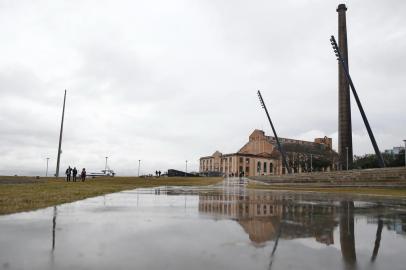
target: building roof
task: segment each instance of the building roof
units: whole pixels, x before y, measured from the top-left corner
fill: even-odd
[[[266,136],[264,131],[256,129],[249,135],[249,140],[237,153],[223,154],[217,150],[213,155],[200,158],[200,159],[204,159],[216,157],[242,156],[253,157],[260,157],[274,159],[280,159],[281,155],[278,149],[275,137],[271,136]],[[334,151],[332,150],[328,144],[323,143],[299,140],[279,137],[280,141],[285,152],[290,153],[300,153],[309,155],[322,156],[328,158],[339,155]]]
[[[290,153],[301,154],[307,156],[312,155],[315,157],[320,157],[324,159],[331,160],[339,156],[338,155],[335,151],[334,151],[326,146],[321,144],[308,145],[292,143],[283,143],[282,147],[286,154],[289,156]],[[272,159],[281,159],[281,154],[277,147],[271,152]]]

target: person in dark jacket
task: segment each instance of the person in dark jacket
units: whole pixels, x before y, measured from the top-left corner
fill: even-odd
[[[86,178],[86,172],[85,168],[83,168],[81,174],[81,178],[82,182],[84,182]]]
[[[71,179],[71,176],[72,170],[70,166],[67,167],[69,168],[67,168],[65,173],[66,175],[66,180],[68,183]]]
[[[76,182],[77,176],[78,171],[77,170],[75,166],[72,171],[73,177],[73,182]]]

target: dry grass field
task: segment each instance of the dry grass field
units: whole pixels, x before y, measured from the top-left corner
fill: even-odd
[[[188,177],[174,177],[148,178],[126,177],[104,177],[88,179],[84,182],[66,182],[61,178],[43,178],[37,179],[34,177],[0,176],[0,214],[6,214],[37,209],[64,203],[71,202],[87,198],[115,192],[143,187],[170,186],[202,186],[214,184],[222,181],[222,178]]]

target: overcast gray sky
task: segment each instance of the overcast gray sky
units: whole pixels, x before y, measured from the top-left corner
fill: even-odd
[[[347,3],[347,14],[350,68],[358,92],[381,150],[401,145],[406,136],[406,50],[406,0],[377,1],[287,0],[281,1],[257,0],[246,1],[232,0],[195,1],[191,0],[108,1],[94,0],[67,1],[49,0],[30,1],[0,0],[0,159],[0,174],[22,174],[41,175],[45,173],[46,157],[50,157],[50,173],[55,171],[58,140],[64,89],[68,90],[61,167],[63,172],[68,164],[93,171],[104,169],[105,156],[109,156],[109,165],[121,175],[135,175],[141,159],[141,174],[171,168],[183,170],[188,159],[189,170],[198,170],[198,157],[212,154],[216,150],[226,153],[237,151],[248,139],[249,134],[256,128],[263,129],[270,135],[271,130],[256,95],[257,88],[261,90],[280,136],[308,140],[325,135],[333,137],[335,148],[337,144],[337,64],[329,42],[330,34],[337,34],[337,14],[335,10],[339,3]],[[357,108],[352,99],[354,154],[361,154],[373,152]]]

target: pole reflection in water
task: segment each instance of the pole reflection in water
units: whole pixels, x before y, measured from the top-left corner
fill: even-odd
[[[54,269],[55,267],[55,253],[54,255],[55,246],[56,228],[57,209],[57,208],[58,207],[54,206],[53,209],[52,227],[52,246],[50,254],[50,261],[51,269]]]
[[[381,237],[383,226],[383,221],[380,216],[379,218],[378,216],[378,225],[376,234],[376,238],[374,247],[373,252],[371,259],[371,262],[373,262],[375,261],[378,254],[379,249],[380,245]]]
[[[52,253],[55,249],[55,238],[56,222],[57,212],[57,208],[58,207],[54,206],[53,211],[53,217],[52,221],[53,225],[52,230]]]
[[[282,218],[279,227],[277,236],[275,240],[273,248],[271,254],[270,261],[268,269],[271,270],[274,259],[275,253],[277,249],[279,241],[279,239],[282,233],[282,229],[284,222],[284,213],[285,208],[283,206],[282,214]]]

